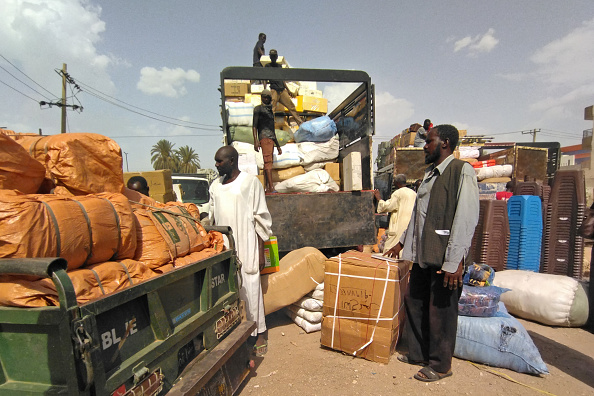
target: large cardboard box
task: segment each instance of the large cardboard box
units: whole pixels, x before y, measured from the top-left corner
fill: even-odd
[[[320,113],[325,115],[328,111],[328,100],[324,98],[317,97],[311,96],[307,96],[299,95],[297,98],[297,103],[296,108],[298,112],[302,112],[306,111]]]
[[[147,181],[151,198],[156,199],[153,195],[160,194],[173,193],[172,173],[170,169],[166,169],[162,170],[139,172],[124,172],[124,181],[126,185],[128,181],[132,176],[140,176],[144,177]]]
[[[284,181],[296,176],[306,173],[302,166],[295,166],[291,167],[282,169],[272,169],[272,183],[276,183]],[[260,169],[259,173],[264,177],[264,171]]]
[[[240,97],[245,97],[245,94],[250,93],[250,86],[251,86],[250,82],[237,82],[225,81],[224,86],[224,90],[225,96]]]
[[[262,103],[260,94],[245,94],[245,97],[244,102],[253,104],[254,106],[258,106]]]
[[[288,112],[288,109],[283,105],[279,102],[277,102],[277,106],[276,107],[275,112]],[[295,106],[296,108],[297,106],[297,99],[295,98],[291,98],[291,100]]]
[[[405,314],[403,298],[408,284],[409,266],[407,262],[372,258],[372,254],[350,251],[325,261],[325,284],[321,341],[322,345],[373,361],[384,363],[388,363],[401,333]]]

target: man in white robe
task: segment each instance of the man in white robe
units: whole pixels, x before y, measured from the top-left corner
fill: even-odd
[[[264,190],[260,182],[255,176],[239,171],[238,166],[238,152],[231,146],[224,146],[217,151],[215,158],[215,164],[220,176],[210,185],[210,217],[216,225],[230,226],[233,232],[237,254],[241,264],[242,286],[240,290],[240,298],[246,303],[247,319],[257,322],[257,328],[251,336],[258,336],[254,348],[256,355],[261,356],[267,352],[267,333],[260,276],[260,271],[264,265],[264,241],[268,241],[272,233],[271,229],[272,221],[266,204]]]
[[[402,235],[407,228],[412,214],[416,198],[416,194],[412,189],[406,188],[406,175],[399,174],[394,177],[394,184],[396,188],[389,199],[385,201],[381,199],[378,189],[373,192],[378,202],[377,213],[391,213],[389,226],[386,232],[387,236],[382,253],[385,253],[398,243]]]

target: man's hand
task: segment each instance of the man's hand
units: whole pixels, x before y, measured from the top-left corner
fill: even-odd
[[[398,256],[403,247],[403,246],[399,241],[396,245],[383,254],[385,256],[392,258],[398,258]]]
[[[462,288],[463,284],[463,274],[464,270],[463,259],[459,265],[455,273],[450,273],[446,271],[437,271],[438,275],[443,272],[444,276],[443,287],[449,287],[450,290],[454,290],[458,288],[458,287]]]
[[[260,147],[259,141],[255,140],[254,143],[254,149],[257,153],[259,151]]]
[[[375,189],[374,191],[373,189],[373,193],[376,200],[379,201],[381,200],[381,198],[379,190]]]
[[[280,146],[278,148],[277,146],[278,155],[281,155],[282,154],[282,150]]]

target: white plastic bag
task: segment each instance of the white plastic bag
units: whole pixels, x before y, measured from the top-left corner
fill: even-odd
[[[328,172],[322,169],[317,169],[292,178],[279,183],[275,186],[276,191],[283,193],[292,192],[316,192],[339,191],[339,187],[336,183],[330,176]]]
[[[226,102],[225,104],[228,116],[228,125],[235,125],[252,126],[253,120],[254,105],[250,103],[236,102]]]
[[[329,141],[321,143],[307,142],[298,143],[297,145],[303,157],[303,165],[308,165],[313,163],[326,162],[333,162],[339,156],[339,141],[338,136],[334,135]]]
[[[291,167],[301,165],[302,161],[302,155],[298,148],[296,144],[292,143],[288,143],[282,147],[282,154],[278,155],[276,146],[273,150],[273,162],[272,169],[282,169]],[[258,162],[258,168],[263,169],[264,164],[262,154],[260,150],[259,155],[255,158]]]
[[[304,319],[313,324],[320,323],[322,319],[322,312],[318,312],[310,311],[295,305],[291,305],[286,308],[296,315]]]
[[[323,302],[317,299],[309,297],[303,297],[293,305],[313,312],[321,312],[323,308]]]

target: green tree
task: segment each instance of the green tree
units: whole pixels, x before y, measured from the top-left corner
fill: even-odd
[[[181,147],[175,151],[179,161],[179,169],[178,167],[180,173],[195,173],[200,168],[199,155],[194,151],[195,150],[187,145]]]
[[[171,169],[172,172],[178,172],[179,164],[179,159],[173,149],[175,145],[167,140],[162,139],[152,146],[151,153],[151,162],[155,170],[167,169]]]

